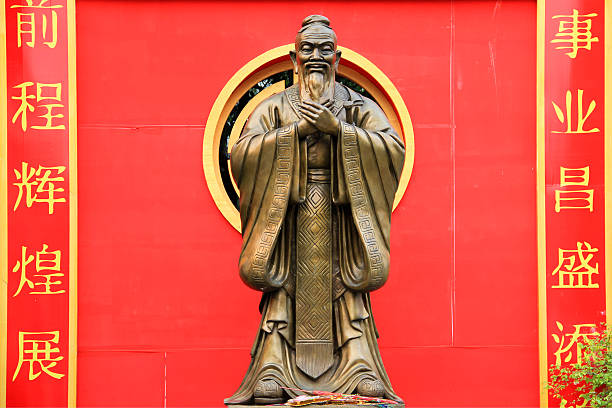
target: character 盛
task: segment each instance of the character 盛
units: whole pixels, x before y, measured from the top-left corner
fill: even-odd
[[[386,281],[389,267],[390,221],[394,199],[404,160],[404,144],[377,103],[334,81],[340,57],[336,37],[327,18],[313,14],[302,21],[291,56],[298,76],[298,84],[266,99],[254,110],[231,153],[231,169],[240,191],[240,212],[243,240],[239,264],[240,276],[247,285],[263,292],[260,308],[263,317],[251,352],[252,360],[244,379],[236,393],[225,400],[225,404],[266,404],[282,402],[306,389],[382,397],[401,401],[394,393],[382,362],[377,343],[377,333],[372,314],[369,292],[380,288]]]

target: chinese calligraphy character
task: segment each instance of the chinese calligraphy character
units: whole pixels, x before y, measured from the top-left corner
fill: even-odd
[[[62,8],[62,5],[47,5],[48,0],[41,0],[35,5],[33,0],[25,0],[26,4],[21,4],[10,6],[13,8],[30,9],[28,13],[17,12],[17,44],[20,49],[23,43],[29,47],[34,48],[36,43],[36,27],[37,15],[42,24],[42,34],[43,44],[50,48],[54,48],[57,44],[57,13],[54,9]],[[25,35],[26,41],[23,40]]]
[[[26,284],[32,290],[35,286],[42,287],[37,291],[30,291],[29,294],[56,294],[65,293],[65,289],[55,290],[51,285],[61,285],[61,280],[55,279],[65,276],[60,270],[61,256],[61,250],[47,252],[48,244],[42,244],[42,251],[36,251],[34,255],[28,255],[26,246],[21,246],[21,260],[16,262],[12,270],[14,272],[20,271],[20,280],[19,285],[13,297],[17,296]],[[27,266],[34,261],[35,259],[35,270],[37,274],[33,275],[34,277],[41,278],[43,282],[35,282],[28,278],[27,271]]]
[[[56,379],[61,379],[65,374],[58,373],[50,370],[56,366],[58,361],[62,360],[64,356],[58,355],[60,351],[58,346],[59,342],[59,331],[39,332],[25,332],[19,331],[19,360],[12,379],[14,382],[17,377],[23,364],[25,363],[29,364],[28,380],[32,381],[39,377],[42,372]]]
[[[16,112],[12,119],[12,123],[15,123],[18,117],[21,116],[21,124],[23,132],[27,129],[27,111],[34,112],[34,106],[28,102],[28,99],[35,99],[35,95],[27,95],[27,87],[34,84],[31,82],[24,82],[20,84],[13,87],[21,89],[20,96],[16,97],[14,96],[10,99],[19,100],[21,103],[19,108]]]
[[[592,133],[599,132],[599,128],[594,128],[587,130],[584,129],[584,125],[587,119],[592,113],[596,106],[595,100],[592,100],[588,106],[586,114],[583,114],[583,95],[584,91],[581,89],[577,89],[577,103],[576,128],[572,129],[573,122],[572,119],[572,93],[568,90],[566,93],[565,108],[565,114],[559,106],[553,100],[552,102],[556,115],[560,122],[566,124],[566,130],[562,131],[552,131],[552,133],[581,134],[579,133]]]
[[[45,119],[44,125],[34,125],[30,128],[37,129],[65,129],[65,124],[53,124],[54,119],[61,119],[65,115],[61,113],[53,113],[54,109],[64,108],[63,103],[54,103],[63,101],[61,93],[62,87],[62,83],[36,83],[36,95],[32,94],[28,94],[27,88],[35,84],[32,82],[24,82],[12,88],[20,89],[20,96],[12,96],[11,99],[20,101],[20,105],[12,118],[12,123],[15,123],[20,117],[22,130],[25,132],[28,126],[27,119],[27,111],[33,112],[36,108],[27,100],[35,100],[36,103],[43,101],[48,103],[37,104],[37,108],[41,108],[45,110],[43,114],[37,117]]]
[[[597,262],[594,266],[590,263],[598,249],[593,247],[586,241],[584,242],[577,242],[577,250],[571,250],[559,249],[558,256],[558,266],[553,270],[552,275],[558,275],[558,284],[551,286],[554,288],[599,288],[599,284],[592,282],[593,274],[599,274]]]
[[[28,162],[22,162],[21,172],[14,168],[15,177],[19,182],[13,183],[19,190],[17,198],[14,207],[15,212],[25,195],[25,207],[30,208],[35,203],[47,203],[48,207],[48,214],[54,214],[54,203],[65,203],[67,198],[61,197],[56,197],[56,193],[64,192],[64,188],[55,186],[55,182],[64,182],[64,177],[59,175],[65,171],[66,166],[44,167],[39,165],[38,169],[29,166]],[[52,173],[55,173],[55,177],[52,177]]]
[[[590,173],[590,168],[591,167],[587,166],[582,168],[570,168],[560,167],[560,187],[573,186],[588,186]]]
[[[563,190],[557,189],[555,192],[555,210],[557,213],[565,209],[587,209],[593,213],[593,201],[594,189],[582,190]],[[589,166],[581,168],[570,168],[560,167],[560,187],[575,186],[588,186],[589,182]]]
[[[567,333],[563,334],[564,328],[561,322],[556,321],[557,328],[559,329],[559,335],[552,333],[553,340],[559,345],[557,349],[554,353],[555,357],[555,363],[559,368],[563,362],[569,363],[575,355],[577,364],[582,362],[582,349],[580,343],[583,342],[587,342],[593,337],[598,335],[595,329],[596,325],[594,324],[581,324],[573,325],[574,329],[573,333]]]
[[[598,37],[593,37],[591,31],[592,25],[592,21],[590,17],[595,17],[598,13],[593,13],[581,15],[575,8],[571,15],[556,15],[551,18],[556,19],[561,19],[559,22],[559,29],[551,43],[559,43],[564,45],[558,46],[554,49],[569,49],[566,55],[573,59],[577,56],[578,49],[591,50],[591,43],[599,41]]]

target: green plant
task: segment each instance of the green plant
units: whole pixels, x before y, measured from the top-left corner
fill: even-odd
[[[548,388],[552,391],[552,395],[562,402],[561,406],[571,407],[590,406],[596,408],[612,408],[612,352],[611,347],[612,329],[605,327],[587,340],[580,339],[578,346],[582,353],[582,357],[579,362],[571,365],[559,367],[553,364],[549,369],[549,381]]]

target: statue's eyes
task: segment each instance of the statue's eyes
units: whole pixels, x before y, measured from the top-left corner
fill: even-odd
[[[333,53],[333,48],[332,48],[328,46],[322,48],[321,52],[326,55],[331,55],[329,54]]]
[[[301,48],[301,52],[305,53],[309,53],[312,52],[312,47],[308,45],[303,45]]]

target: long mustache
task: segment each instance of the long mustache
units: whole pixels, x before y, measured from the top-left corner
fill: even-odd
[[[328,67],[332,66],[326,60],[321,58],[322,59],[318,59],[310,60],[304,63],[304,66],[307,67],[311,65],[315,65],[323,64]]]

